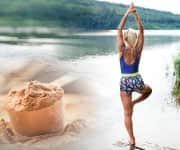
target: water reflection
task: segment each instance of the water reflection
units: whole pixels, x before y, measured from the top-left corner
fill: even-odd
[[[94,35],[84,34],[80,35],[76,34],[70,34],[69,32],[65,34],[63,31],[61,34],[61,30],[55,29],[45,30],[47,29],[25,29],[27,30],[19,29],[14,30],[8,29],[4,30],[6,31],[0,30],[1,35],[0,38],[0,45],[3,45],[8,47],[4,49],[6,49],[8,54],[8,51],[12,47],[14,47],[14,45],[19,46],[18,48],[23,50],[27,49],[31,49],[34,45],[33,49],[34,51],[38,51],[43,47],[50,47],[48,48],[49,49],[45,48],[47,54],[51,53],[53,51],[54,55],[59,59],[61,60],[72,59],[77,59],[85,56],[104,55],[115,54],[117,50],[116,41],[116,35],[108,35],[104,36],[104,34],[99,35],[95,34]],[[169,44],[174,43],[180,41],[180,34],[175,34],[175,36],[169,35],[165,35],[163,34],[167,31],[162,31],[157,35],[151,35],[145,36],[145,48],[151,46],[157,46],[162,44]],[[159,34],[161,33],[162,35]],[[16,49],[15,50],[18,52]]]

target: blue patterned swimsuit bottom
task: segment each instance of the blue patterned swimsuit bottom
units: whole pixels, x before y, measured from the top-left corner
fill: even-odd
[[[123,76],[121,77],[120,86],[120,91],[125,92],[128,94],[130,94],[135,91],[135,92],[139,92],[144,89],[145,85],[143,80],[141,76],[142,75],[138,75],[134,76]]]

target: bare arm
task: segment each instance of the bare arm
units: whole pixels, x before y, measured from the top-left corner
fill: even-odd
[[[119,56],[121,57],[122,53],[122,48],[124,44],[123,39],[123,31],[122,31],[124,27],[129,14],[130,13],[126,12],[121,20],[120,24],[118,26],[117,43]]]
[[[144,42],[144,29],[140,19],[137,13],[137,12],[132,13],[134,14],[135,20],[137,24],[139,32],[138,33],[138,37],[136,47],[137,47],[139,51],[139,54],[140,56],[143,48]]]
[[[121,20],[121,21],[118,26],[117,42],[119,56],[121,57],[122,53],[122,49],[124,45],[123,36],[123,31],[122,31],[124,27],[129,14],[136,11],[134,7],[134,5],[132,2],[128,9],[125,13]]]

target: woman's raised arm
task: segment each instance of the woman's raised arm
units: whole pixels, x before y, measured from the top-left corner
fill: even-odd
[[[118,52],[121,57],[122,54],[122,48],[124,44],[123,39],[123,29],[124,27],[129,14],[136,11],[134,7],[134,5],[132,2],[128,9],[125,13],[120,22],[118,26],[117,42],[118,46],[117,44],[118,48]]]
[[[136,11],[132,14],[134,14],[134,17],[138,27],[139,32],[138,33],[138,37],[136,46],[140,52],[140,56],[143,48],[144,42],[144,29],[140,19]]]

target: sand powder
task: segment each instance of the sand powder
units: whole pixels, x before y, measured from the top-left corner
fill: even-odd
[[[37,110],[42,108],[47,107],[51,105],[55,102],[59,100],[60,100],[64,93],[63,89],[57,86],[50,84],[41,83],[37,81],[30,81],[23,87],[17,90],[11,90],[8,94],[8,102],[6,106],[7,109],[12,109],[16,111],[30,111]]]

